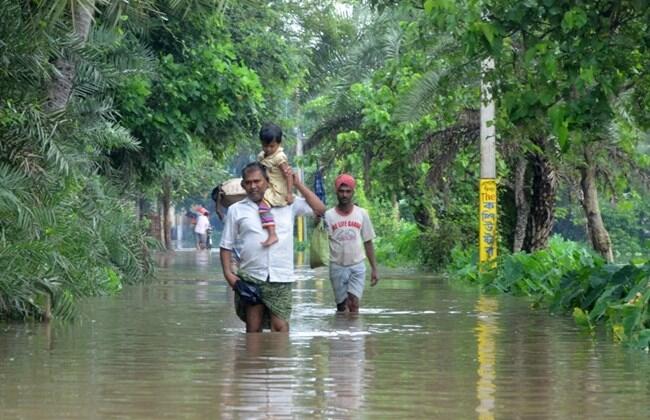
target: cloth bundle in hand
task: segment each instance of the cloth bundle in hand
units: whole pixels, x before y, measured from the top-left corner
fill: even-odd
[[[253,305],[262,303],[261,292],[258,286],[252,283],[250,283],[240,280],[238,280],[235,284],[234,288],[237,292],[242,300],[248,304]]]
[[[321,219],[312,233],[310,240],[310,268],[316,268],[322,266],[327,266],[329,263],[329,240],[327,231],[324,225],[324,221]]]

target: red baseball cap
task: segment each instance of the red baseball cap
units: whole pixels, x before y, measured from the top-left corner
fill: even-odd
[[[338,190],[340,186],[344,184],[348,186],[353,189],[355,188],[356,184],[356,182],[354,178],[349,174],[344,173],[344,174],[339,175],[335,180],[335,189]]]

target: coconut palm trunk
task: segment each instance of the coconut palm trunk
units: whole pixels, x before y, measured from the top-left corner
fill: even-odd
[[[48,88],[48,98],[45,107],[46,112],[56,112],[64,109],[69,101],[71,94],[76,70],[74,62],[64,54],[56,59],[54,65],[56,70]],[[86,42],[91,29],[95,5],[95,0],[76,1],[73,6],[73,36],[81,46]]]
[[[585,148],[585,164],[580,168],[581,178],[580,184],[583,196],[582,205],[587,221],[587,229],[588,235],[594,249],[604,257],[608,263],[614,262],[611,240],[603,222],[599,206],[596,182],[596,169],[588,148]]]
[[[555,199],[557,184],[555,168],[544,152],[547,141],[543,138],[538,138],[533,140],[542,152],[531,153],[528,158],[530,164],[532,169],[532,187],[529,218],[528,218],[526,239],[524,247],[525,251],[532,252],[546,248],[552,231],[554,220],[554,215]]]
[[[525,157],[520,157],[517,161],[515,171],[515,182],[514,186],[516,213],[517,213],[513,244],[513,252],[518,252],[523,249],[530,210],[530,207],[525,185],[525,178],[527,165],[527,161]]]

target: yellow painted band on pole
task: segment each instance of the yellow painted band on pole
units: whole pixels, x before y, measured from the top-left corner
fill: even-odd
[[[494,260],[497,256],[497,188],[495,179],[480,179],[479,226],[479,261],[483,263]]]
[[[297,219],[297,239],[300,243],[304,241],[304,217],[300,215]]]
[[[300,215],[297,219],[297,239],[301,244],[304,240],[304,217]],[[300,250],[302,251],[297,252],[296,257],[296,266],[300,266],[304,265],[304,251]]]

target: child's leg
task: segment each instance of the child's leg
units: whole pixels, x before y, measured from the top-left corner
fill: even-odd
[[[275,225],[273,216],[271,212],[271,206],[266,200],[262,200],[258,205],[258,209],[261,221],[263,228],[268,231],[268,238],[264,241],[262,243],[263,246],[269,246],[277,242],[278,240],[275,229]]]

